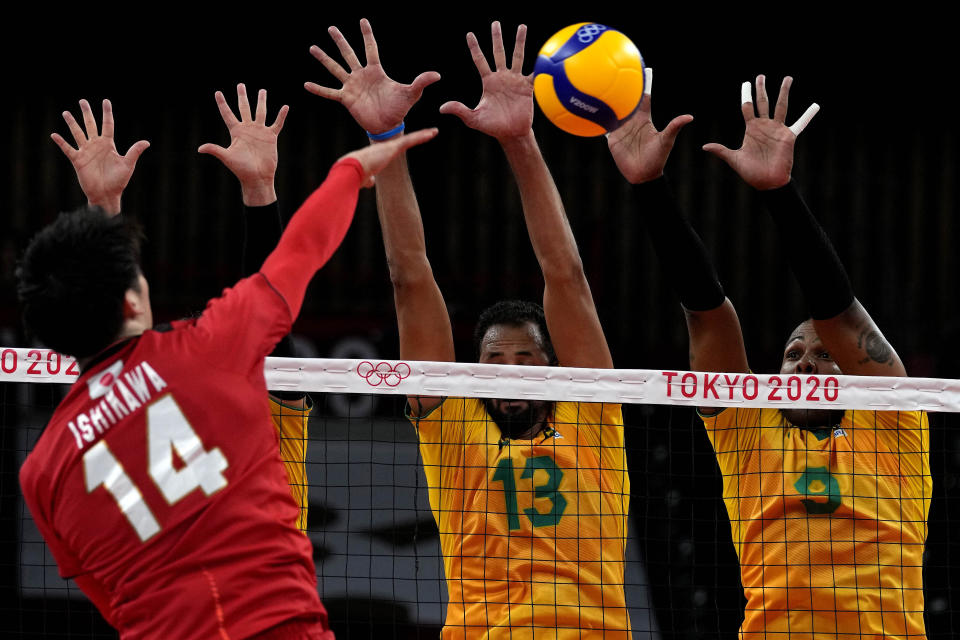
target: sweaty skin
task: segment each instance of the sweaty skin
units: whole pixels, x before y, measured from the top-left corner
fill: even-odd
[[[816,331],[812,320],[805,320],[792,333],[786,344],[780,372],[784,374],[821,375],[843,375],[841,369],[831,357]],[[781,409],[784,416],[793,424],[801,428],[808,429],[832,426],[839,423],[843,416],[843,411],[822,409]]]

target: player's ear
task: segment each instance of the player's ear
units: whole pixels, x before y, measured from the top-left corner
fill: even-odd
[[[124,294],[123,313],[124,320],[131,319],[143,314],[146,311],[148,303],[146,300],[146,291],[138,291],[134,288],[128,288]]]

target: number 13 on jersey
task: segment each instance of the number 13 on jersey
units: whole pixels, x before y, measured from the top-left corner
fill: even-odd
[[[171,395],[166,395],[147,407],[147,427],[149,476],[171,506],[198,487],[208,496],[226,486],[227,481],[222,472],[229,466],[219,447],[206,451],[202,442]],[[102,486],[111,494],[121,511],[144,542],[160,531],[160,526],[138,488],[105,442],[101,440],[83,455],[86,488],[89,493]],[[174,466],[173,454],[174,450],[182,463],[179,469]]]
[[[564,473],[548,454],[527,458],[520,479],[532,479],[538,469],[547,473],[547,482],[533,487],[533,500],[541,498],[549,499],[552,506],[545,514],[532,505],[523,509],[524,514],[534,527],[553,526],[559,522],[566,508],[568,502],[566,498],[558,489]],[[513,459],[508,457],[499,462],[492,477],[493,482],[502,482],[509,530],[513,531],[521,528],[519,513],[518,494]]]

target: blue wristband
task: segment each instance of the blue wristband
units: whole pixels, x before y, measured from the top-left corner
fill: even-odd
[[[405,126],[403,120],[399,125],[392,129],[378,134],[367,132],[368,138],[373,141],[381,141],[389,139],[403,133]]]

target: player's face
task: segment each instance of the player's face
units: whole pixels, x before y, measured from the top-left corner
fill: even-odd
[[[491,325],[480,343],[480,363],[545,366],[550,364],[548,356],[543,349],[539,330],[536,324],[529,322],[519,326],[507,325]],[[539,432],[541,424],[550,408],[550,402],[513,399],[491,399],[484,402],[488,411],[506,437],[515,438],[533,437]]]
[[[791,333],[784,350],[781,368],[781,374],[832,375],[843,374],[839,367],[831,357],[817,334],[812,322],[808,320],[802,323]]]
[[[785,347],[781,368],[781,374],[798,375],[838,375],[843,373],[822,343],[814,328],[812,321],[808,320],[800,324],[791,334]],[[803,428],[812,429],[837,425],[844,415],[842,411],[818,409],[784,409],[783,414],[791,424]]]

